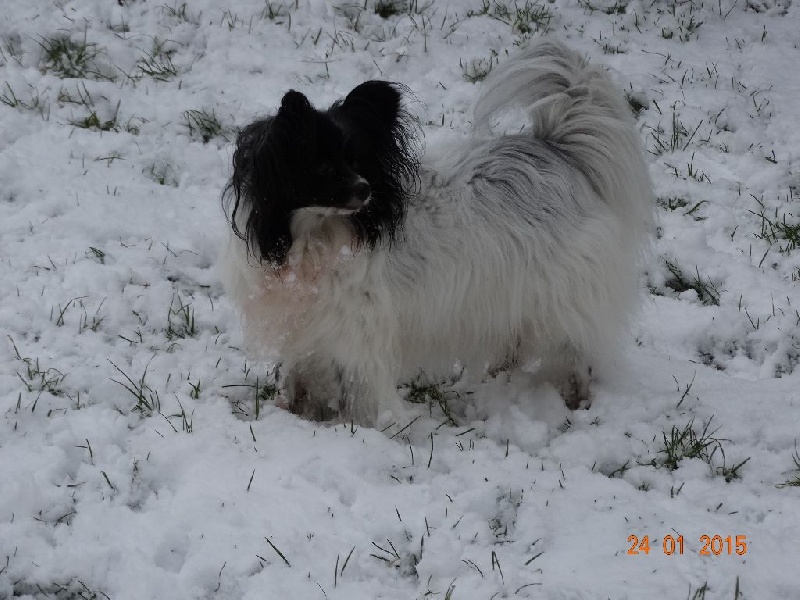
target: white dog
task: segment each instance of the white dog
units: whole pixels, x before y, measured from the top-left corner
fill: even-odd
[[[652,219],[653,197],[639,139],[627,102],[605,72],[557,42],[546,40],[534,43],[492,71],[476,104],[473,138],[450,148],[448,161],[417,160],[414,124],[402,103],[403,86],[374,80],[360,85],[327,110],[316,110],[302,94],[289,90],[276,114],[249,125],[237,139],[233,175],[224,195],[233,232],[221,262],[222,277],[245,322],[248,339],[257,349],[278,351],[284,366],[289,409],[312,419],[335,417],[374,426],[382,410],[399,407],[398,381],[420,374],[451,374],[455,361],[479,370],[501,364],[538,362],[540,372],[558,386],[569,408],[588,405],[593,368],[609,365],[638,302],[638,265]],[[528,128],[512,135],[491,134],[493,120],[512,108],[526,111]]]

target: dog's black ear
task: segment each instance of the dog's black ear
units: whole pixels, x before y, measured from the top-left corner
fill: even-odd
[[[282,97],[280,111],[288,111],[297,114],[301,114],[313,108],[307,98],[300,92],[294,90],[290,90]]]
[[[291,183],[291,169],[286,159],[292,155],[290,142],[293,138],[284,132],[285,125],[274,116],[252,122],[239,133],[233,157],[233,173],[223,193],[223,205],[235,235],[246,242],[249,254],[259,261],[265,260],[277,264],[282,263],[291,244],[290,221],[289,216],[293,207],[289,187]]]
[[[391,126],[397,119],[401,111],[401,105],[402,95],[397,85],[387,82],[373,80],[360,84],[349,93],[342,103],[341,108],[346,111],[353,111],[366,112],[377,118],[387,126]]]
[[[367,205],[350,216],[358,242],[372,246],[382,241],[391,241],[402,224],[407,201],[416,189],[419,168],[417,136],[418,132],[417,122],[407,110],[403,101],[407,89],[402,84],[373,80],[358,85],[342,100],[331,107],[327,112],[339,126],[345,135],[345,151],[355,171],[368,182],[371,188],[371,198]]]

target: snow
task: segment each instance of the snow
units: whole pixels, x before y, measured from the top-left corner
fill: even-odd
[[[167,3],[82,1],[7,4],[0,19],[0,429],[0,598],[188,599],[193,598],[491,599],[800,598],[800,486],[797,439],[800,435],[800,251],[790,240],[800,217],[800,123],[796,115],[800,90],[800,6],[787,0],[556,0],[552,2],[421,0],[384,19],[367,4],[306,0]],[[479,385],[445,384],[446,413],[437,402],[407,405],[415,420],[382,431],[301,421],[276,405],[267,388],[275,366],[246,357],[239,325],[213,267],[227,228],[218,199],[229,172],[234,129],[275,108],[285,90],[296,88],[324,107],[369,77],[402,81],[414,91],[428,146],[460,142],[469,125],[469,107],[480,85],[467,80],[515,51],[515,43],[546,31],[612,68],[617,81],[642,108],[638,120],[659,201],[659,231],[643,282],[647,290],[631,347],[613,379],[598,382],[592,409],[568,413],[553,387],[535,385],[526,373],[503,373]],[[708,421],[706,453],[666,468],[664,439],[689,428],[700,437]],[[60,73],[45,51],[59,35],[90,46],[82,72]],[[747,554],[700,555],[702,536],[746,536]],[[630,536],[649,536],[650,554],[628,555]],[[665,535],[684,537],[684,554],[664,555]],[[204,135],[197,120],[214,115],[221,130]]]

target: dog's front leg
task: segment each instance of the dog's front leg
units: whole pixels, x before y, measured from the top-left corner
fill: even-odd
[[[286,393],[289,411],[308,420],[327,421],[335,418],[339,411],[339,398],[344,394],[342,382],[344,378],[342,369],[336,365],[334,361],[314,358],[301,361],[289,369],[286,380]]]
[[[300,362],[289,370],[286,382],[286,391],[289,410],[293,413],[311,420],[326,421],[338,418],[341,422],[351,422],[366,426],[377,425],[380,407],[391,408],[397,396],[393,379],[382,367],[374,364],[355,366],[347,366],[340,361],[330,358],[313,357]]]

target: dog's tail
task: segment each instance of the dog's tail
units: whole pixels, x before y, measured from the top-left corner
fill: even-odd
[[[475,107],[475,126],[477,131],[488,131],[493,117],[507,108],[517,107],[525,110],[530,121],[533,136],[551,144],[567,155],[584,174],[600,197],[613,209],[619,218],[633,226],[635,231],[645,232],[652,220],[653,205],[652,190],[643,156],[641,141],[634,124],[631,109],[620,91],[603,68],[589,65],[586,59],[557,41],[545,39],[531,44],[517,55],[496,67],[485,81],[484,90]]]

